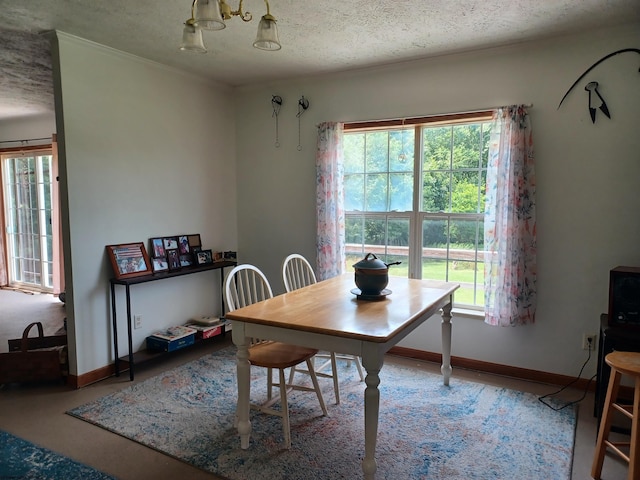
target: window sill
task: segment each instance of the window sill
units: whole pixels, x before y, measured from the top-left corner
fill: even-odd
[[[460,307],[454,307],[452,310],[452,314],[454,318],[457,317],[463,317],[472,319],[477,320],[484,320],[485,315],[483,310],[479,310],[471,309]]]

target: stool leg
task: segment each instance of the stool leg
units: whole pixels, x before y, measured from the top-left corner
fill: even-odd
[[[621,376],[621,373],[612,368],[610,378],[603,410],[603,416],[601,420],[591,472],[591,476],[596,480],[600,480],[606,449],[604,441],[608,439],[613,418],[613,408],[610,406],[617,400]]]
[[[635,382],[632,427],[631,433],[629,459],[630,457],[629,465],[628,480],[635,480],[640,477],[640,454],[639,449],[640,431],[638,427],[638,423],[640,410],[640,377],[636,377]]]

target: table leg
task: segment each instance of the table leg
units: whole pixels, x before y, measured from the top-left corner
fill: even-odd
[[[241,448],[246,450],[249,446],[249,442],[251,430],[251,425],[249,417],[249,413],[250,407],[249,403],[250,395],[250,367],[248,347],[248,340],[245,336],[244,329],[244,325],[240,322],[233,322],[232,335],[233,342],[237,347],[237,352],[236,356],[237,364],[238,398],[237,400],[236,417],[237,427],[241,442]]]
[[[366,387],[364,396],[365,424],[365,456],[362,463],[362,467],[365,480],[374,480],[377,468],[377,464],[375,458],[375,454],[377,439],[379,410],[380,393],[378,387],[380,380],[379,373],[383,364],[383,355],[378,351],[367,351],[366,346],[362,358],[362,363],[367,373],[365,379]]]
[[[441,327],[442,341],[442,362],[441,371],[444,378],[444,385],[448,386],[452,371],[451,362],[451,347],[452,327],[451,322],[452,298],[450,302],[442,308],[442,323]]]

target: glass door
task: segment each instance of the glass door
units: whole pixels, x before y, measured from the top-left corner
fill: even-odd
[[[2,155],[2,161],[6,239],[8,258],[8,272],[10,285],[22,286],[43,291],[53,291],[52,199],[52,150],[25,153],[21,155]]]

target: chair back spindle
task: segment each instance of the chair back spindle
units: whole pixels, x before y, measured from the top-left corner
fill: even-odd
[[[273,297],[273,293],[269,283],[264,274],[254,266],[245,264],[234,267],[228,274],[225,284],[225,299],[228,311],[232,311]]]
[[[316,278],[313,270],[307,259],[298,254],[291,254],[284,261],[282,274],[286,291],[289,292],[316,283]]]

